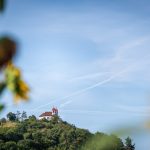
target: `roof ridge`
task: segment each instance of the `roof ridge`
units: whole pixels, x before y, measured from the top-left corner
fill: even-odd
[[[46,112],[42,113],[39,117],[48,116],[52,116],[52,112]]]

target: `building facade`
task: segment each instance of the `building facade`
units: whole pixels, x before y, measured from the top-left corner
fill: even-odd
[[[52,117],[56,115],[58,115],[58,109],[54,107],[53,107],[51,111],[50,112],[46,112],[42,113],[39,117],[39,120],[44,119],[51,120]]]

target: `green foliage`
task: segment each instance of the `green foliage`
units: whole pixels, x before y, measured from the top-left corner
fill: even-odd
[[[125,149],[128,150],[135,150],[135,144],[132,143],[132,139],[129,137],[128,136],[125,140]]]
[[[4,10],[5,2],[4,0],[0,0],[0,11],[3,11]]]
[[[6,119],[5,118],[1,118],[3,119],[0,119],[0,123],[3,123],[1,124],[6,123]]]
[[[17,146],[15,142],[9,141],[5,143],[3,143],[1,144],[0,149],[3,150],[16,150],[17,148]]]
[[[8,141],[15,141],[16,142],[22,139],[23,139],[23,138],[22,134],[19,133],[14,130],[11,129],[9,130],[5,133],[5,140]]]
[[[2,126],[0,129],[0,150],[6,150],[10,149],[14,150],[134,150],[132,149],[124,149],[130,147],[128,146],[133,144],[127,140],[126,147],[123,143],[121,139],[114,135],[107,135],[103,133],[98,133],[100,132],[93,134],[91,133],[87,130],[78,128],[62,120],[58,117],[54,116],[51,121],[45,120],[37,120],[35,116],[29,116],[29,118],[22,121],[17,121],[16,119],[16,126],[12,128],[4,127]]]
[[[5,82],[1,82],[0,85],[0,95],[2,93],[6,86]]]
[[[13,59],[17,51],[17,42],[11,38],[6,36],[2,36],[4,37],[0,37],[0,68],[1,74],[2,74],[4,78],[0,83],[0,96],[6,88],[12,92],[13,96],[16,103],[18,100],[27,100],[29,99],[28,95],[29,91],[29,89],[28,85],[24,82],[22,78],[20,69],[16,67],[13,63]],[[4,8],[5,2],[4,0],[0,0],[0,10],[1,12]],[[1,104],[0,111],[4,108],[2,106]]]
[[[99,132],[97,133],[93,135],[92,134],[91,140],[90,138],[88,142],[87,140],[87,142],[82,148],[82,150],[123,150],[124,146],[124,145],[121,139],[114,135],[107,135],[103,133],[99,133]]]
[[[16,114],[15,114],[11,112],[10,111],[7,115],[7,118],[11,121],[15,121],[16,119]]]
[[[19,121],[21,117],[20,115],[21,115],[20,111],[17,111],[16,113],[16,117],[17,121]]]
[[[33,140],[28,139],[26,140],[21,140],[17,143],[18,147],[19,150],[42,150],[41,147],[38,142],[37,142]]]
[[[24,100],[28,100],[28,95],[29,89],[28,85],[24,82],[21,76],[21,70],[20,72],[19,68],[15,67],[13,63],[10,62],[7,66],[5,70],[5,78],[7,87],[12,93],[14,97],[15,102],[19,102],[17,101],[21,99]]]
[[[27,114],[24,110],[21,115],[22,122],[24,119],[27,119]]]
[[[0,104],[0,112],[4,109],[4,105],[2,104]]]
[[[29,116],[29,120],[32,121],[36,121],[36,116],[32,115],[33,116]]]

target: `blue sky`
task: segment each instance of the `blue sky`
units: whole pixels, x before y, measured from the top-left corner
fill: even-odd
[[[37,116],[44,111],[48,111],[54,106],[59,107],[59,115],[65,120],[79,127],[86,128],[92,131],[101,131],[108,132],[114,128],[129,124],[133,125],[138,124],[142,126],[148,117],[150,85],[150,72],[149,68],[150,62],[150,27],[150,8],[150,2],[145,0],[127,0],[123,1],[117,0],[113,1],[109,0],[104,1],[98,0],[83,0],[79,1],[59,0],[54,1],[50,0],[46,0],[43,2],[39,0],[26,1],[13,0],[15,1],[8,1],[5,12],[0,17],[0,34],[11,34],[17,38],[20,45],[20,51],[16,60],[16,64],[22,69],[24,78],[29,84],[31,88],[30,103],[21,103],[14,107],[11,94],[6,92],[3,96],[2,101],[8,106],[1,116],[5,116],[9,111],[26,110],[28,115],[33,114]],[[140,150],[143,145],[138,144],[139,139],[135,139],[138,149]],[[148,141],[145,145],[145,150],[148,145]]]

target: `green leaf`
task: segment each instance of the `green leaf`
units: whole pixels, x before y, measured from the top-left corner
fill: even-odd
[[[0,84],[0,95],[1,95],[6,86],[7,85],[3,82],[1,83]]]
[[[0,104],[0,112],[4,109],[4,105]]]
[[[3,11],[5,6],[5,4],[4,0],[0,0],[0,11]]]

